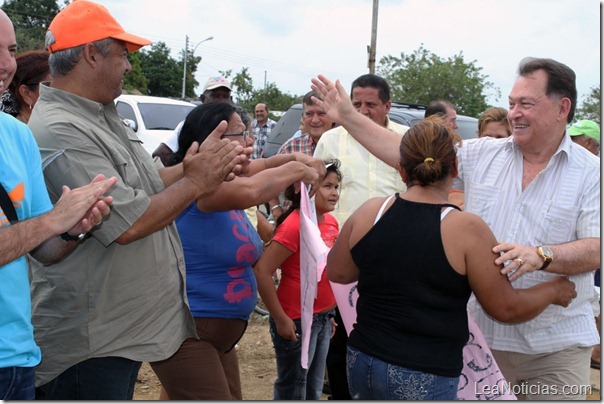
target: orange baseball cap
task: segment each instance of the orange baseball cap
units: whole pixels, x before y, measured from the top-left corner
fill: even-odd
[[[149,40],[126,32],[104,6],[87,0],[74,0],[56,15],[49,27],[46,34],[46,44],[49,52],[54,52],[86,44],[107,38],[111,38],[124,41],[130,53],[152,43]]]

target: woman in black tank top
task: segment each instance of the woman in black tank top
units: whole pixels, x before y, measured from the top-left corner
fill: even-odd
[[[494,263],[496,256],[491,250],[497,241],[484,221],[473,214],[462,212],[447,203],[452,181],[457,176],[456,145],[461,139],[437,116],[423,120],[408,131],[401,140],[399,171],[408,189],[392,198],[375,198],[366,202],[348,219],[328,257],[327,272],[330,280],[340,283],[358,282],[357,319],[348,342],[347,368],[350,393],[354,399],[401,399],[448,400],[455,399],[462,365],[462,348],[468,340],[467,302],[472,291],[489,315],[502,322],[519,322],[533,318],[551,304],[566,305],[576,294],[573,283],[564,277],[557,277],[537,287],[515,290],[507,278]]]

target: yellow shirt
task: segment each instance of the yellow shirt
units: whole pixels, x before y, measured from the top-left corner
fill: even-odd
[[[344,128],[340,126],[323,133],[316,147],[313,157],[324,160],[336,158],[342,162],[340,168],[343,177],[340,187],[340,197],[337,207],[331,214],[335,216],[341,228],[346,220],[356,209],[370,198],[391,195],[397,192],[404,192],[406,188],[400,177],[398,171],[374,156],[350,135]],[[401,136],[410,128],[394,122],[388,119],[386,127]]]

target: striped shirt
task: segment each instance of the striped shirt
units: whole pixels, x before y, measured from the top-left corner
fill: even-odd
[[[287,140],[280,148],[277,154],[291,154],[296,152],[300,152],[310,156],[314,156],[313,155],[316,145],[314,141],[308,133],[306,133],[299,137],[293,137]]]
[[[276,122],[269,118],[265,124],[261,125],[258,124],[257,120],[252,121],[252,130],[254,135],[255,141],[253,145],[253,149],[251,157],[253,159],[257,159],[263,157],[264,148],[267,140],[272,130],[275,126]]]
[[[465,191],[465,210],[478,215],[488,224],[499,242],[510,242],[528,246],[555,245],[591,237],[600,237],[600,188],[599,159],[582,147],[573,143],[566,134],[556,152],[545,167],[526,188],[522,191],[523,157],[520,147],[513,142],[513,137],[502,139],[487,138],[465,141],[458,151],[459,175],[452,188]],[[473,296],[469,303],[469,309],[485,336],[491,349],[529,354],[549,353],[576,346],[590,346],[600,343],[589,300],[593,293],[593,272],[568,277],[576,284],[577,296],[567,308],[551,305],[533,320],[517,324],[502,324],[490,318]],[[544,271],[532,271],[513,282],[514,288],[527,288],[559,275]]]

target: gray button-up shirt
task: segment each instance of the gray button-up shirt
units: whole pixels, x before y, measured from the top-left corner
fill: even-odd
[[[114,241],[136,222],[148,208],[151,196],[165,189],[157,169],[162,165],[147,154],[134,133],[123,124],[113,104],[103,105],[72,94],[41,85],[40,97],[29,123],[42,153],[45,179],[53,202],[60,197],[62,184],[73,188],[88,184],[98,173],[118,177],[118,183],[107,193],[114,198],[110,216],[66,259],[49,267],[34,264],[31,271],[33,314],[36,341],[42,350],[42,362],[36,370],[36,386],[43,385],[74,364],[93,357],[118,356],[140,361],[155,361],[168,358],[178,349],[184,339],[197,336],[186,299],[184,258],[179,237],[174,223],[148,236],[126,245],[120,245]]]

